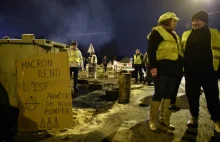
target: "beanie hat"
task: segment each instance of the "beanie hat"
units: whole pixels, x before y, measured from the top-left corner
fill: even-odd
[[[72,41],[71,45],[76,45],[77,47],[78,43],[76,41]]]
[[[206,11],[202,10],[199,11],[194,14],[193,13],[192,20],[195,19],[197,19],[202,21],[208,23],[209,19],[208,17],[208,13]]]

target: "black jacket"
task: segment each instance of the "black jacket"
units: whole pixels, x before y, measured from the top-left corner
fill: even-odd
[[[185,73],[201,73],[201,74],[210,72],[208,73],[214,72],[213,62],[211,46],[211,34],[209,29],[207,25],[203,28],[198,30],[192,30],[192,31],[187,40],[186,43],[185,51],[184,56],[185,57],[184,64],[184,69]]]
[[[108,62],[109,62],[107,58],[105,59],[103,59],[103,65],[106,66],[107,66]]]
[[[165,76],[178,76],[182,75],[183,71],[183,59],[180,55],[176,61],[168,60],[163,60],[157,61],[156,58],[156,52],[160,43],[164,40],[163,38],[157,30],[153,30],[150,35],[148,42],[148,47],[147,51],[148,55],[149,65],[151,69],[153,68],[157,68],[158,74],[158,75]],[[176,40],[177,40],[176,35],[168,31],[174,38]]]

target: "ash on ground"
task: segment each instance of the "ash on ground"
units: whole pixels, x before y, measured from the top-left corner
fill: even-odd
[[[106,95],[105,94],[105,90],[98,90],[87,94],[81,95],[80,96],[73,99],[73,108],[93,108],[98,110],[101,109],[108,109],[112,107],[112,105],[116,102],[107,99]]]

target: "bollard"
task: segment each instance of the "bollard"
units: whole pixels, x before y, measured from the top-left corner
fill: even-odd
[[[131,86],[131,74],[129,73],[122,73],[119,77],[119,92],[118,103],[128,103],[130,102]]]

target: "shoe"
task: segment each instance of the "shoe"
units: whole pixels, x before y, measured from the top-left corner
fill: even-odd
[[[155,86],[151,83],[148,83],[148,86]]]
[[[190,127],[198,127],[198,117],[194,117],[190,118],[191,119],[187,122],[187,126]]]
[[[81,90],[77,87],[75,87],[74,90],[74,92],[78,92],[83,91]]]
[[[137,84],[138,82],[137,78],[136,78],[134,83]]]
[[[169,106],[169,109],[175,111],[179,111],[181,109],[179,108],[174,104],[173,104]]]
[[[78,92],[80,90],[78,88],[74,88],[74,92]]]
[[[216,121],[218,122],[215,122],[215,129],[214,127],[215,131],[215,132],[220,133],[220,121]]]

